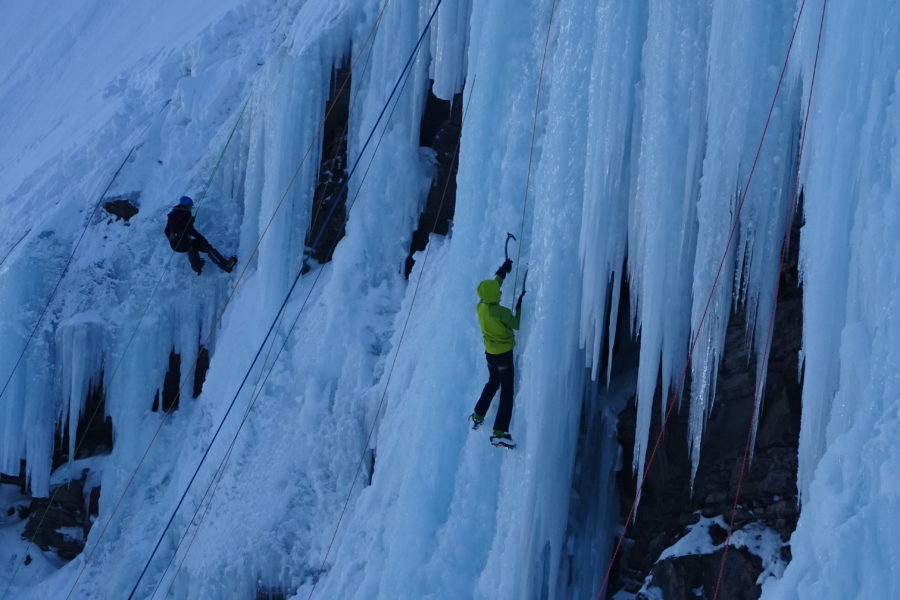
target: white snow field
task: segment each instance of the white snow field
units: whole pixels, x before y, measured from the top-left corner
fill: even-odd
[[[748,306],[748,344],[763,357],[807,101],[812,107],[798,180],[805,193],[800,248],[803,289],[803,405],[799,483],[803,505],[789,564],[768,564],[764,599],[900,598],[900,27],[900,5],[894,0],[828,1],[814,85],[813,70],[824,0],[594,0],[81,0],[6,0],[0,9],[0,472],[16,475],[23,458],[35,497],[84,466],[101,481],[100,509],[82,554],[68,563],[28,545],[18,519],[0,515],[0,598],[253,598],[264,589],[298,599],[558,599],[595,597],[617,532],[615,415],[631,394],[638,394],[635,464],[620,467],[644,470],[655,392],[667,397],[682,375],[693,335],[690,454],[696,469],[730,312],[736,302]],[[517,338],[513,453],[490,447],[485,429],[473,433],[465,422],[486,378],[474,288],[500,265],[507,231],[522,241],[510,246],[518,270],[502,286],[506,305],[529,267],[523,324]],[[329,263],[304,273],[280,312],[302,263],[321,151],[320,130],[334,65],[354,60],[347,156],[360,164],[350,180],[346,232]],[[406,281],[402,267],[435,171],[431,151],[419,148],[419,127],[430,83],[441,99],[463,90],[465,110],[452,234],[433,237]],[[101,379],[114,429],[113,453],[50,472],[56,428],[68,428],[71,457],[88,389]],[[208,266],[198,278],[162,236],[166,213],[183,193],[195,197],[198,229],[239,265],[231,276]],[[184,396],[171,418],[150,410],[173,349],[191,366],[204,342],[212,362],[200,397]],[[582,415],[590,414],[603,467],[589,497],[572,489]],[[633,365],[602,361],[626,288],[641,347]],[[135,194],[140,210],[127,225],[94,206],[131,151],[105,197]],[[0,488],[3,507],[26,504],[11,484]],[[778,95],[772,104],[797,16],[800,22]],[[755,162],[770,105],[773,114]]]

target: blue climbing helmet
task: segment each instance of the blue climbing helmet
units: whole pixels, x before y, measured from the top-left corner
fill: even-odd
[[[188,196],[182,196],[179,200],[179,205],[188,206],[192,206],[193,204],[193,200]]]

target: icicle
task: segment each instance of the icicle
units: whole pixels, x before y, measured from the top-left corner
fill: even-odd
[[[642,478],[650,428],[651,413],[658,376],[662,375],[663,397],[660,408],[663,413],[669,400],[668,391],[686,359],[689,329],[688,312],[696,233],[696,202],[699,172],[704,148],[706,101],[701,66],[706,60],[706,31],[710,16],[708,7],[692,7],[664,2],[651,2],[646,43],[643,50],[643,71],[644,79],[639,169],[629,224],[629,269],[633,295],[638,303],[637,312],[641,335],[640,363],[637,392],[638,413],[633,466]]]
[[[801,175],[805,204],[800,240],[800,269],[803,281],[803,386],[798,485],[802,501],[800,520],[791,540],[793,558],[781,580],[767,583],[763,596],[775,600],[802,597],[900,598],[900,580],[893,568],[900,551],[896,530],[896,511],[900,503],[898,445],[900,438],[900,380],[897,369],[900,359],[900,250],[896,239],[900,226],[900,111],[898,71],[900,8],[895,2],[881,1],[852,5],[828,2]],[[816,2],[804,20],[802,65],[805,107],[810,94],[813,62],[823,3]],[[861,549],[847,554],[845,548]]]
[[[737,230],[726,249],[739,205],[744,194],[780,73],[780,67],[791,31],[791,13],[786,7],[742,2],[715,4],[712,20],[708,71],[709,107],[707,116],[708,140],[698,207],[698,246],[693,285],[692,330],[700,333],[692,358],[692,397],[689,434],[692,460],[692,477],[696,475],[704,429],[715,394],[717,373],[724,349],[725,335],[736,292],[733,282],[740,281],[742,267],[746,272],[749,330],[751,337],[757,325],[768,326],[768,313],[760,324],[756,311],[761,293],[774,289],[785,211],[789,193],[792,151],[792,109],[796,108],[790,84],[782,84],[776,105],[742,210]],[[721,265],[721,271],[713,291],[714,278]],[[757,367],[766,369],[760,355]]]
[[[592,62],[588,120],[588,130],[598,132],[589,138],[587,156],[587,172],[580,238],[580,252],[583,276],[580,343],[587,349],[586,358],[594,379],[598,376],[601,349],[608,316],[610,348],[607,371],[612,367],[612,352],[628,229],[627,218],[628,197],[632,194],[636,169],[633,163],[634,123],[640,120],[639,110],[635,103],[637,82],[640,76],[640,53],[646,26],[646,8],[637,2],[628,4],[625,10],[603,3],[597,8],[598,29]],[[610,284],[613,286],[612,303],[607,305]],[[618,57],[614,62],[608,59],[614,54]]]
[[[436,97],[445,100],[452,100],[455,94],[462,90],[466,71],[466,60],[468,41],[469,21],[471,10],[471,0],[456,0],[443,3],[438,12],[434,32],[431,37],[433,58],[430,69],[434,84],[432,90]]]
[[[69,439],[68,456],[70,461],[74,460],[78,442],[77,433],[78,422],[84,411],[84,404],[92,384],[98,385],[102,368],[103,346],[103,323],[94,313],[72,318],[60,325],[57,335],[59,340],[56,345],[58,353],[56,364],[60,365],[60,370],[62,374],[61,397],[67,404],[67,411],[60,415],[62,423],[68,421],[68,431]],[[103,414],[96,417],[102,420]]]
[[[267,313],[277,310],[302,260],[305,236],[309,226],[312,193],[318,173],[322,143],[313,139],[319,137],[318,127],[323,117],[330,71],[301,57],[289,56],[272,64],[273,89],[267,94],[259,116],[264,124],[264,137],[254,140],[252,155],[265,157],[252,165],[252,175],[247,178],[245,196],[251,198],[259,194],[259,223],[251,238],[257,240],[266,232],[259,246],[258,262],[260,274],[261,311]]]

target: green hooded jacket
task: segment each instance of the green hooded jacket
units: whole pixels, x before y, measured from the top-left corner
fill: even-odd
[[[478,285],[477,292],[481,300],[477,306],[477,314],[484,340],[485,347],[488,354],[501,354],[512,350],[515,344],[515,340],[513,330],[518,330],[520,326],[520,313],[513,314],[511,310],[499,304],[501,296],[500,287],[503,281],[499,276],[494,279],[484,280]]]

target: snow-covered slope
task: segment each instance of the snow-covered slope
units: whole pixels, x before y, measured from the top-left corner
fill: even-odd
[[[112,3],[93,0],[65,6],[14,0],[1,7],[0,169],[0,472],[16,474],[23,458],[34,495],[48,494],[56,425],[68,427],[71,456],[87,391],[101,376],[114,429],[114,451],[89,463],[102,480],[99,512],[82,554],[64,566],[48,552],[25,566],[19,524],[1,522],[0,585],[5,597],[147,598],[251,598],[262,588],[298,598],[585,598],[598,593],[616,529],[611,487],[617,456],[612,427],[594,451],[602,453],[601,491],[577,522],[569,521],[579,433],[585,421],[613,416],[632,392],[638,394],[635,470],[644,470],[655,393],[667,397],[682,375],[693,335],[690,450],[696,466],[728,320],[735,301],[748,306],[748,343],[763,357],[805,107],[811,96],[812,114],[803,152],[804,406],[800,454],[803,512],[784,579],[767,584],[765,595],[781,598],[898,597],[896,522],[900,325],[897,84],[900,80],[900,12],[891,0],[828,4],[815,86],[812,75],[824,2],[503,0],[282,0]],[[499,452],[465,424],[486,375],[474,316],[475,286],[498,267],[507,230],[517,234],[516,274],[503,285],[506,305],[529,268],[524,320],[517,344],[516,452]],[[312,268],[291,288],[302,263],[321,151],[321,131],[333,66],[353,62],[347,158],[358,166],[350,180],[346,233],[329,264]],[[435,170],[432,151],[419,148],[419,129],[430,82],[441,99],[463,90],[465,111],[452,235],[433,238],[406,281],[402,267]],[[194,274],[161,235],[167,210],[182,193],[198,199],[198,228],[225,253],[240,257],[236,272]],[[185,381],[202,343],[212,359],[201,396],[183,399],[171,418],[150,410],[175,349]],[[641,343],[636,375],[609,351],[624,293],[630,294],[630,322]],[[126,225],[93,207],[130,151],[105,197],[134,197],[141,211]],[[800,24],[783,79],[781,73],[797,16]],[[4,503],[20,502],[4,484]],[[774,110],[756,161],[770,105]]]

